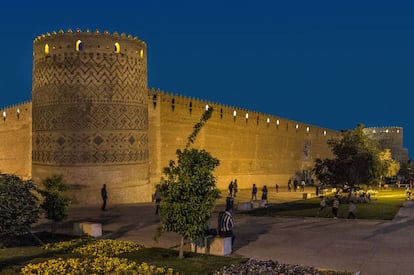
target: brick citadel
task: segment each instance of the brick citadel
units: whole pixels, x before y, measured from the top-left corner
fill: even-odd
[[[252,184],[273,186],[277,183],[281,186],[286,185],[288,179],[296,175],[307,175],[315,159],[332,157],[326,140],[340,136],[341,132],[240,108],[174,94],[148,88],[147,71],[146,43],[131,35],[94,31],[68,30],[44,34],[34,40],[33,59],[32,101],[16,105],[2,110],[3,122],[0,128],[0,172],[15,174],[27,179],[31,178],[37,183],[54,174],[62,174],[69,186],[72,204],[96,204],[100,202],[100,187],[105,183],[108,189],[110,203],[124,203],[149,202],[156,183],[160,181],[162,170],[171,159],[176,159],[175,150],[185,146],[187,138],[205,110],[210,106],[214,108],[213,116],[201,131],[194,146],[204,148],[220,160],[221,164],[215,172],[219,189],[226,189],[229,182],[237,178],[240,188],[250,188]],[[397,142],[402,141],[402,129],[397,133]]]

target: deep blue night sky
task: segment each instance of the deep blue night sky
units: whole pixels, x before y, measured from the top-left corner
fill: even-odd
[[[78,28],[131,34],[145,41],[148,47],[148,63],[149,87],[183,95],[248,109],[310,124],[337,130],[355,128],[360,122],[366,126],[400,126],[404,128],[404,145],[413,157],[414,149],[413,98],[414,80],[414,1],[353,0],[305,1],[216,1],[153,1],[46,1],[10,1],[0,10],[1,50],[0,83],[0,108],[31,99],[32,43],[36,36],[48,32]]]

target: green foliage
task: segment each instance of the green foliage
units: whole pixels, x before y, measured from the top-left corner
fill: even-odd
[[[164,231],[176,232],[181,235],[183,239],[194,240],[203,236],[208,225],[215,202],[220,197],[220,192],[216,186],[216,180],[213,174],[213,170],[219,165],[219,160],[213,157],[209,152],[189,147],[194,141],[201,128],[211,116],[212,108],[209,108],[203,115],[200,122],[195,125],[193,133],[189,136],[187,145],[185,149],[176,151],[177,158],[177,162],[171,160],[168,167],[163,168],[163,172],[165,176],[161,179],[160,190],[162,199],[160,204],[161,222],[161,226],[158,233],[160,234]],[[182,258],[182,245],[179,253]]]
[[[35,194],[36,189],[32,181],[25,181],[15,175],[5,174],[0,174],[0,235],[2,239],[7,236],[18,235],[27,231],[31,225],[37,222],[40,213],[39,202]]]
[[[60,222],[67,218],[68,214],[68,209],[70,204],[70,200],[63,194],[68,188],[64,182],[62,175],[53,175],[52,177],[46,178],[43,182],[44,189],[40,190],[39,191],[44,198],[44,200],[40,206],[45,210],[47,219],[51,220],[56,223]],[[52,232],[54,229],[52,225]]]
[[[414,163],[413,163],[410,161],[406,162],[401,163],[399,173],[398,171],[398,175],[406,179],[414,179]]]
[[[381,153],[377,143],[364,134],[363,129],[363,125],[358,125],[354,130],[344,131],[341,139],[332,139],[328,141],[328,145],[331,149],[336,158],[332,159],[316,159],[313,171],[316,176],[321,183],[327,185],[334,187],[342,187],[347,184],[352,187],[361,184],[371,185],[378,184],[387,171],[387,163],[381,160]]]

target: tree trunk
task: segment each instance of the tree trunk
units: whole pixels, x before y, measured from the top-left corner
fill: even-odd
[[[181,236],[181,240],[179,254],[179,258],[182,259],[184,258],[183,252],[184,244],[184,238],[185,237]]]

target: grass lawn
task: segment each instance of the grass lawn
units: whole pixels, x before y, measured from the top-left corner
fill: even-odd
[[[403,205],[405,198],[405,193],[402,189],[395,190],[381,190],[372,199],[369,203],[356,203],[357,211],[357,219],[364,219],[392,220],[395,216],[399,209]],[[252,215],[263,216],[290,216],[311,217],[315,217],[319,208],[320,198],[316,197],[315,198],[298,200],[281,203],[270,203],[267,208],[261,208],[243,212],[243,213]],[[339,211],[339,218],[346,218],[348,213],[348,204],[340,204]],[[321,217],[332,218],[331,207],[328,205],[324,211],[318,215]],[[327,196],[328,197],[334,196],[332,194]]]

